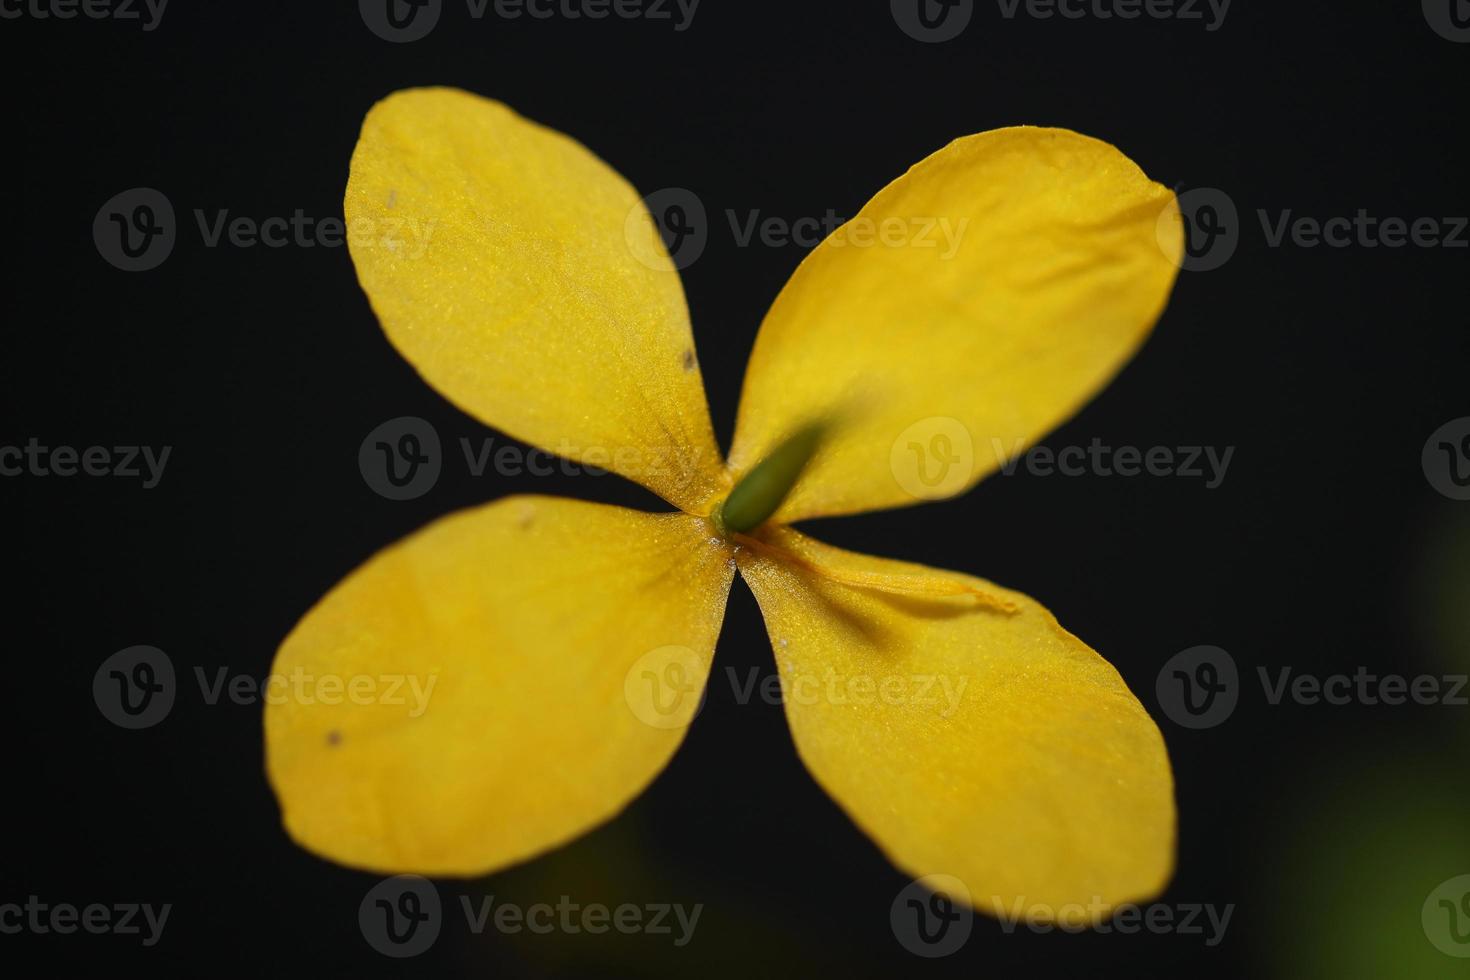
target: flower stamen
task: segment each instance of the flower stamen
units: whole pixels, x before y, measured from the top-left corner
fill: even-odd
[[[811,423],[799,429],[781,443],[742,478],[722,504],[715,508],[711,515],[717,529],[725,536],[747,532],[757,528],[772,516],[784,501],[809,461],[816,454],[827,428],[823,423]]]
[[[904,574],[836,569],[745,534],[733,533],[732,539],[756,552],[794,565],[825,579],[849,586],[893,594],[932,598],[968,597],[975,600],[976,604],[995,611],[1010,614],[1020,612],[1019,604],[957,579]]]

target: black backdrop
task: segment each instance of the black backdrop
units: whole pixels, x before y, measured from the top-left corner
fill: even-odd
[[[1173,18],[1041,18],[978,1],[962,34],[941,44],[910,38],[885,3],[703,1],[685,30],[657,19],[481,18],[449,0],[433,33],[409,44],[380,40],[351,3],[170,3],[158,22],[39,16],[35,4],[4,0],[6,268],[0,445],[173,447],[161,481],[20,474],[0,479],[5,518],[5,823],[0,902],[172,904],[162,936],[0,934],[2,961],[212,975],[575,975],[936,972],[976,976],[1346,975],[1328,962],[1367,964],[1405,935],[1404,975],[1455,976],[1465,963],[1435,951],[1420,928],[1419,903],[1438,882],[1468,872],[1462,754],[1470,707],[1269,702],[1255,672],[1446,674],[1466,671],[1464,503],[1436,490],[1420,461],[1429,434],[1466,413],[1465,231],[1460,246],[1273,245],[1259,215],[1433,218],[1446,235],[1468,210],[1463,106],[1470,46],[1443,35],[1417,3],[1234,2],[1221,22]],[[193,215],[340,217],[347,163],[364,111],[391,89],[436,82],[487,94],[584,142],[642,189],[689,188],[709,210],[709,245],[683,275],[717,432],[728,444],[744,363],[762,314],[805,250],[738,243],[725,217],[850,215],[884,183],[955,136],[1019,122],[1067,126],[1113,142],[1171,187],[1221,189],[1237,209],[1232,256],[1216,270],[1184,272],[1154,336],[1116,382],[1046,444],[1235,448],[1226,477],[996,476],[956,502],[824,522],[814,532],[842,546],[974,572],[1035,595],[1118,668],[1160,723],[1176,770],[1181,826],[1178,872],[1162,904],[1234,906],[1223,942],[1162,927],[1133,936],[1012,933],[983,918],[958,954],[929,961],[909,955],[889,927],[889,905],[906,882],[803,772],[777,705],[739,703],[720,681],[671,766],[625,814],[560,853],[479,882],[440,882],[445,899],[492,893],[504,901],[704,902],[703,919],[687,947],[652,935],[474,935],[452,916],[432,950],[411,961],[380,957],[358,931],[358,903],[377,878],[321,862],[288,842],[263,775],[260,705],[206,701],[194,671],[264,678],[279,640],[317,597],[374,550],[448,511],[514,492],[555,493],[655,509],[653,496],[614,477],[473,476],[451,456],[432,492],[390,502],[366,486],[356,456],[365,433],[397,415],[428,419],[449,447],[492,434],[425,386],[379,332],[343,247],[208,247]],[[107,655],[138,643],[166,650],[178,674],[178,698],[166,720],[137,732],[111,725],[92,698],[92,677]],[[148,272],[121,272],[98,254],[92,222],[105,201],[136,186],[162,190],[178,215],[177,243],[165,262]],[[1174,723],[1158,703],[1154,680],[1171,656],[1204,643],[1226,649],[1240,669],[1239,705],[1227,722],[1199,731]],[[769,645],[753,597],[735,585],[714,672],[771,669]],[[1443,848],[1421,822],[1430,811],[1454,829]],[[1381,877],[1423,866],[1401,894]]]

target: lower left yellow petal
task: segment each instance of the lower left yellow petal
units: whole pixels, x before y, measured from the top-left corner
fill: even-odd
[[[700,701],[734,570],[725,549],[712,544],[705,521],[680,513],[656,515],[556,498],[515,497],[446,517],[379,553],[328,593],[284,641],[275,661],[265,716],[267,767],[289,833],[301,846],[343,864],[383,872],[466,875],[488,872],[562,844],[616,814],[654,778],[675,750]]]

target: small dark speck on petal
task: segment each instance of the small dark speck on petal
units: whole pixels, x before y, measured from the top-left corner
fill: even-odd
[[[335,746],[340,744],[342,740],[341,732],[335,729],[328,732],[326,736],[326,743],[330,746]]]
[[[695,355],[692,349],[684,351],[682,358],[682,366],[685,371],[692,371],[696,364]]]
[[[390,189],[386,203],[386,207],[390,209],[394,208],[396,204],[396,189]]]

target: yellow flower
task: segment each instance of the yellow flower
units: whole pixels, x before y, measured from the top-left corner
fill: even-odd
[[[1172,872],[1175,820],[1171,771],[1159,730],[1113,668],[1029,597],[967,575],[837,550],[789,528],[794,521],[905,505],[962,492],[1073,413],[1128,360],[1164,308],[1183,241],[1175,198],[1110,145],[1066,130],[1021,127],[963,137],[914,166],[805,258],[764,319],[748,368],[730,459],[722,463],[714,438],[678,273],[659,243],[638,237],[648,218],[634,189],[581,144],[467,92],[438,88],[396,92],[369,111],[352,159],[345,204],[357,274],[390,340],[431,385],[468,413],[522,440],[638,480],[680,510],[662,515],[546,497],[514,497],[448,516],[376,554],[326,595],[282,643],[274,672],[340,678],[347,697],[293,698],[266,708],[267,766],[289,833],[304,847],[343,864],[376,871],[468,876],[493,871],[563,844],[621,811],[666,765],[698,705],[736,568],[755,593],[772,639],[795,747],[817,781],[903,871],[958,877],[981,910],[1046,918],[1068,902],[1116,904],[1157,894]],[[434,680],[428,705],[349,695],[358,677]],[[949,228],[955,247],[925,247],[924,226]],[[413,249],[401,246],[392,228],[433,228]],[[682,675],[686,697],[659,686]]]

